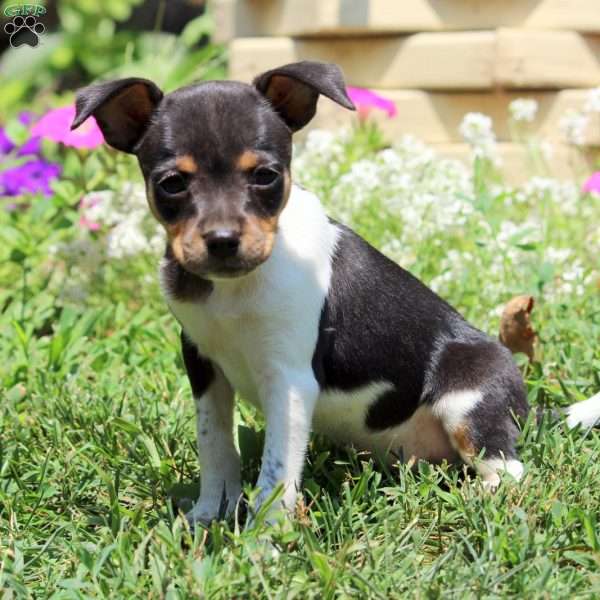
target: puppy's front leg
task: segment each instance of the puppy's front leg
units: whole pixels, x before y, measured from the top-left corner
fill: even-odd
[[[286,509],[290,510],[294,509],[300,484],[311,427],[313,413],[319,392],[318,385],[311,371],[303,372],[284,371],[275,375],[271,375],[263,390],[263,408],[266,420],[266,434],[261,469],[257,484],[260,489],[259,504],[267,498],[279,484],[283,483],[284,489],[281,501]]]
[[[182,333],[182,351],[196,406],[197,441],[201,474],[201,490],[199,499],[186,517],[191,524],[199,521],[206,525],[213,520],[226,517],[234,510],[241,493],[240,457],[233,440],[233,418],[234,396],[233,391],[220,368],[198,354],[196,347]]]

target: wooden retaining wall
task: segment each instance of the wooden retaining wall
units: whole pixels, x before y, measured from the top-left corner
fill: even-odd
[[[409,133],[437,147],[441,153],[458,158],[468,157],[468,150],[457,129],[466,112],[482,112],[492,117],[508,179],[520,180],[532,173],[524,166],[526,150],[514,142],[508,123],[508,103],[519,97],[535,98],[539,104],[538,117],[528,131],[556,145],[550,170],[554,176],[573,177],[573,169],[586,170],[581,154],[566,144],[558,125],[567,110],[582,110],[589,89],[600,85],[600,0],[212,0],[217,22],[217,40],[229,42],[230,78],[247,81],[261,71],[296,60],[315,59],[336,62],[343,68],[349,85],[370,88],[395,101],[399,114],[394,120],[378,114],[388,138]],[[354,116],[322,99],[313,127],[332,127],[350,122]],[[600,116],[595,114],[586,134],[586,144],[600,147]]]

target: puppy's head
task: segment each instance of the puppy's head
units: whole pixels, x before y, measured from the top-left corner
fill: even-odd
[[[301,62],[274,69],[257,77],[251,85],[235,82],[206,82],[183,88],[164,96],[155,84],[145,79],[129,78],[91,86],[79,91],[76,103],[77,113],[72,126],[77,127],[91,115],[95,117],[107,143],[120,151],[136,154],[145,179],[150,209],[167,231],[171,254],[185,270],[209,279],[244,275],[270,257],[279,216],[290,192],[291,135],[314,117],[319,93],[350,109],[354,108],[346,93],[341,71],[334,65],[315,62]]]

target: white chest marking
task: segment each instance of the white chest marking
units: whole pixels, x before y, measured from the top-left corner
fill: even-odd
[[[196,302],[182,302],[167,295],[167,301],[172,311],[201,353],[219,365],[234,388],[250,401],[260,406],[262,390],[274,371],[312,371],[311,363],[318,335],[319,320],[331,279],[332,259],[339,233],[338,227],[329,222],[316,196],[295,186],[280,217],[278,230],[272,255],[266,262],[247,276],[235,279],[214,281],[213,291],[206,299]]]

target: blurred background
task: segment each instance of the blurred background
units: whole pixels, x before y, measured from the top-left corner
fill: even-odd
[[[484,148],[493,128],[496,156],[507,179],[518,184],[530,176],[532,168],[562,178],[589,171],[600,139],[600,98],[588,92],[600,84],[600,13],[597,0],[407,0],[400,2],[381,0],[214,0],[208,3],[203,0],[63,0],[26,5],[4,1],[0,70],[0,118],[6,122],[26,105],[34,109],[48,105],[77,87],[94,80],[141,74],[169,90],[199,79],[228,77],[248,81],[257,73],[282,63],[312,58],[341,64],[350,86],[371,89],[392,103],[393,109],[371,111],[368,101],[365,107],[373,121],[382,123],[388,140],[408,133],[435,147],[441,155],[469,162],[474,144]],[[43,6],[44,14],[35,15],[43,30],[35,47],[31,47],[31,28],[26,26],[9,36],[6,32],[18,12],[32,12],[27,7]],[[333,128],[350,123],[356,118],[323,99],[313,128]],[[466,113],[481,113],[492,120],[473,118],[464,123]]]
[[[547,161],[554,176],[571,177],[574,168],[584,169],[583,156],[572,147],[595,146],[600,142],[600,120],[597,113],[586,128],[586,116],[592,113],[588,90],[600,84],[600,6],[596,0],[408,0],[397,2],[381,0],[306,0],[219,0],[214,6],[217,24],[215,38],[229,44],[230,76],[241,79],[281,63],[304,59],[318,59],[341,64],[349,85],[376,89],[396,104],[397,117],[389,120],[380,110],[372,115],[392,138],[408,133],[433,146],[443,155],[467,160],[476,130],[486,128],[486,122],[460,124],[467,113],[483,113],[492,119],[505,176],[517,183],[531,176],[531,155],[522,138],[536,137],[543,160]],[[333,126],[352,117],[323,101],[316,126]],[[509,110],[512,101],[526,98],[531,102],[518,102]]]
[[[2,22],[0,74],[2,86],[0,112],[4,118],[13,115],[27,102],[34,106],[50,101],[49,96],[62,94],[100,78],[105,79],[130,74],[141,74],[157,81],[168,90],[204,77],[219,78],[225,75],[222,48],[209,44],[209,35],[214,30],[202,0],[110,0],[99,2],[92,0],[59,0],[29,4],[8,1],[2,3]],[[24,22],[17,32],[13,22],[30,16],[42,32],[35,36]]]
[[[167,92],[198,80],[230,78],[249,82],[260,72],[288,62],[312,59],[340,64],[357,111],[350,112],[321,97],[315,119],[295,137],[294,179],[318,193],[332,215],[349,223],[392,258],[426,278],[438,292],[461,299],[478,297],[478,268],[470,257],[496,259],[497,291],[586,291],[595,279],[595,248],[600,246],[597,227],[576,234],[574,230],[594,221],[598,203],[587,196],[600,193],[600,13],[597,0],[216,0],[62,0],[25,4],[2,2],[0,86],[0,199],[11,214],[6,247],[17,244],[40,253],[34,232],[29,240],[12,238],[16,229],[26,230],[27,209],[46,210],[55,242],[47,238],[57,265],[71,276],[57,298],[93,298],[112,293],[128,298],[130,276],[117,278],[119,285],[103,287],[102,276],[132,269],[132,257],[147,257],[138,272],[146,274],[164,245],[163,235],[146,210],[143,183],[133,157],[107,148],[93,118],[71,133],[75,89],[96,81],[135,75],[151,79]],[[590,268],[581,268],[568,248],[555,249],[552,234],[560,246],[577,237]],[[11,255],[18,273],[25,253]],[[447,254],[454,243],[460,248],[459,259]],[[39,196],[53,200],[49,204],[35,202]]]

